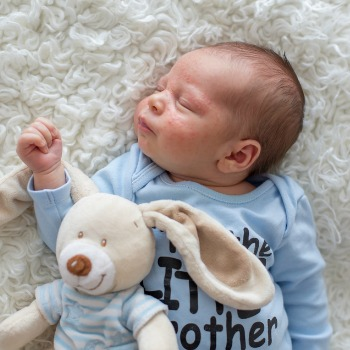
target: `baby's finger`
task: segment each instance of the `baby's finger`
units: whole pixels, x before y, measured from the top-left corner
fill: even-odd
[[[44,138],[48,147],[51,147],[53,140],[55,137],[55,136],[45,124],[40,121],[36,121],[32,123],[28,129],[33,132],[35,132],[41,134]]]
[[[27,148],[31,146],[33,146],[37,147],[40,151],[44,153],[48,153],[49,148],[52,142],[50,140],[50,144],[48,144],[47,140],[44,136],[42,132],[41,132],[37,129],[35,127],[29,126],[29,127],[22,131],[21,137],[20,137],[18,146],[23,148]]]
[[[41,123],[46,126],[46,127],[50,132],[54,140],[55,139],[61,139],[61,136],[59,131],[52,122],[45,118],[40,117],[36,119],[35,122],[37,122]]]

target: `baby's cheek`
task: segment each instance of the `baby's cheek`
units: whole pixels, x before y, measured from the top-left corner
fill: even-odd
[[[174,126],[173,128],[173,132],[170,133],[168,140],[169,142],[174,144],[178,146],[179,147],[191,147],[195,145],[198,139],[198,132],[195,131],[197,130],[192,130],[187,128],[177,129],[176,132]]]
[[[181,139],[190,139],[190,138],[195,136],[198,131],[196,127],[188,120],[175,115],[171,117],[173,118],[169,118],[168,124],[169,128],[169,133],[173,135],[175,137]]]

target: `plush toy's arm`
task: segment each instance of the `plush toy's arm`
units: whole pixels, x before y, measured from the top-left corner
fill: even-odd
[[[174,329],[170,321],[164,312],[160,312],[155,315],[136,335],[139,350],[178,350],[177,340]]]
[[[18,349],[31,341],[44,332],[50,325],[43,317],[38,308],[35,300],[28,306],[15,313],[2,322],[0,324],[0,350],[13,350]]]

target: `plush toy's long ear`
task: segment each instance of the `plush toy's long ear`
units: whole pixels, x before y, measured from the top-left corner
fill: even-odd
[[[20,215],[32,204],[32,200],[28,194],[26,190],[29,178],[32,174],[29,168],[23,165],[17,168],[11,172],[0,179],[0,226],[4,225]]]
[[[79,169],[73,166],[66,162],[63,162],[65,168],[69,174],[71,178],[71,195],[74,202],[76,202],[83,197],[99,192],[98,188],[90,178]]]
[[[32,205],[32,200],[27,191],[28,182],[32,174],[31,170],[27,166],[22,165],[0,179],[0,226],[4,225],[19,216],[28,208]],[[85,196],[98,192],[98,189],[91,179],[80,170],[65,162],[63,163],[70,176],[72,181],[71,194],[74,202]]]
[[[266,305],[272,298],[274,294],[274,285],[266,269],[256,256],[249,251],[227,230],[215,220],[205,213],[179,201],[162,200],[140,205],[147,226],[154,227],[166,232],[168,238],[178,250],[184,260],[188,272],[197,285],[215,300],[241,310],[254,310]]]

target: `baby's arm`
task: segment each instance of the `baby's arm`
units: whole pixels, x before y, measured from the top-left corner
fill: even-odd
[[[50,189],[54,189],[62,186],[65,182],[64,167],[61,161],[62,153],[62,142],[60,134],[57,128],[49,121],[43,118],[37,118],[28,128],[24,129],[18,141],[17,148],[17,154],[21,159],[33,172],[35,190]]]
[[[316,235],[312,212],[308,201],[305,195],[300,198],[298,202],[296,215],[293,222],[289,222],[290,228],[286,235],[279,248],[275,253],[275,263],[271,270],[274,280],[280,285],[283,295],[285,307],[288,316],[289,324],[288,328],[292,339],[293,350],[328,350],[331,333],[331,328],[328,320],[327,299],[326,289],[323,277],[324,262],[316,244]]]
[[[34,202],[34,207],[38,225],[39,232],[44,242],[54,251],[55,249],[57,235],[61,222],[66,212],[73,204],[70,195],[70,182],[66,183],[66,178],[63,164],[61,160],[62,154],[62,142],[60,133],[56,127],[49,121],[43,118],[38,118],[27,128],[23,130],[17,145],[17,152],[22,161],[33,171],[33,176],[28,187],[28,191]],[[56,196],[53,194],[57,192]]]

